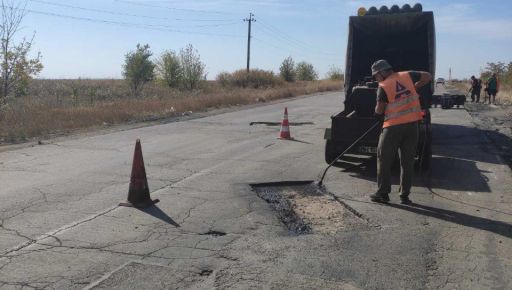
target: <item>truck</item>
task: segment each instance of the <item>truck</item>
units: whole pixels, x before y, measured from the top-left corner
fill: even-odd
[[[376,104],[378,83],[371,76],[371,64],[380,59],[385,59],[393,66],[394,71],[406,71],[413,70],[430,72],[435,81],[435,60],[436,54],[435,47],[435,29],[433,12],[424,12],[420,3],[413,6],[406,4],[401,7],[394,5],[390,8],[383,6],[379,9],[372,7],[367,10],[363,8],[358,11],[358,15],[349,17],[348,43],[346,54],[345,79],[344,89],[345,93],[344,107],[343,111],[331,117],[331,128],[325,129],[325,161],[329,164],[337,161],[340,154],[349,149],[345,154],[353,155],[376,155],[381,126],[376,126],[354,146],[350,148],[352,144],[380,119],[373,113]],[[416,162],[421,169],[425,170],[429,168],[432,156],[432,140],[430,108],[434,87],[434,81],[418,91],[423,114],[423,118],[420,122],[420,136],[417,149]],[[340,160],[350,157],[343,155]]]

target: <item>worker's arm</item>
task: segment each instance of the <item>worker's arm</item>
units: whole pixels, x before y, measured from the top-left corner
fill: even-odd
[[[386,105],[386,103],[385,102],[377,101],[377,103],[375,109],[375,113],[378,115],[383,115],[385,111]]]
[[[429,83],[432,79],[432,75],[430,73],[426,72],[417,72],[420,74],[420,78],[414,85],[416,89],[417,90],[418,90]]]
[[[378,90],[377,91],[377,97],[375,110],[375,114],[379,116],[383,116],[388,100],[387,96],[383,88],[379,86]]]

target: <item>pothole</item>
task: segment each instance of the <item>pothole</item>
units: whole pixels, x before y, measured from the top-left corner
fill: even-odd
[[[250,122],[250,126],[257,125],[275,126],[280,126],[281,124],[281,122]],[[313,125],[315,124],[312,122],[289,122],[289,125],[292,126]]]
[[[336,200],[333,196],[321,189],[315,183],[304,183],[299,185],[283,183],[285,184],[269,183],[271,184],[252,184],[253,191],[261,198],[271,205],[278,215],[283,224],[287,227],[291,234],[299,235],[312,233],[329,234],[334,234],[338,231],[369,226],[367,222],[353,212],[343,204]]]
[[[211,230],[207,232],[200,235],[208,235],[216,237],[225,236],[226,234],[226,233],[219,231],[217,231]]]

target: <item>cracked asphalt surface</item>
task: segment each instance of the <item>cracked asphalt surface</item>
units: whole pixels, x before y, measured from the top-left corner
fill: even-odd
[[[258,196],[248,184],[288,180],[316,180],[324,167],[323,132],[330,122],[329,116],[342,108],[342,93],[329,93],[254,107],[247,107],[237,111],[191,120],[62,141],[0,153],[0,289],[355,289],[511,289],[512,212],[510,208],[512,187],[511,171],[484,129],[475,127],[469,114],[463,109],[432,109],[434,140],[432,170],[430,174],[416,176],[412,196],[415,206],[402,206],[397,203],[398,195],[391,195],[392,203],[386,206],[369,202],[367,195],[375,190],[375,160],[339,164],[328,173],[324,183],[335,199],[349,207],[366,225],[298,236],[290,234],[270,205]],[[137,138],[141,138],[152,197],[161,200],[155,206],[142,210],[116,206],[126,198],[134,144]],[[290,121],[309,124],[291,128],[292,136],[301,142],[277,140],[279,127],[249,125],[256,121],[280,122],[284,106],[288,106]]]

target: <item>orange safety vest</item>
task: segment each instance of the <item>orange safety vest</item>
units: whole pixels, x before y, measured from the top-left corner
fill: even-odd
[[[385,91],[388,98],[388,103],[386,106],[383,127],[384,128],[396,125],[418,121],[422,119],[421,104],[420,106],[419,95],[416,90],[412,80],[408,72],[399,72],[392,74],[382,82],[379,82],[379,86]]]

